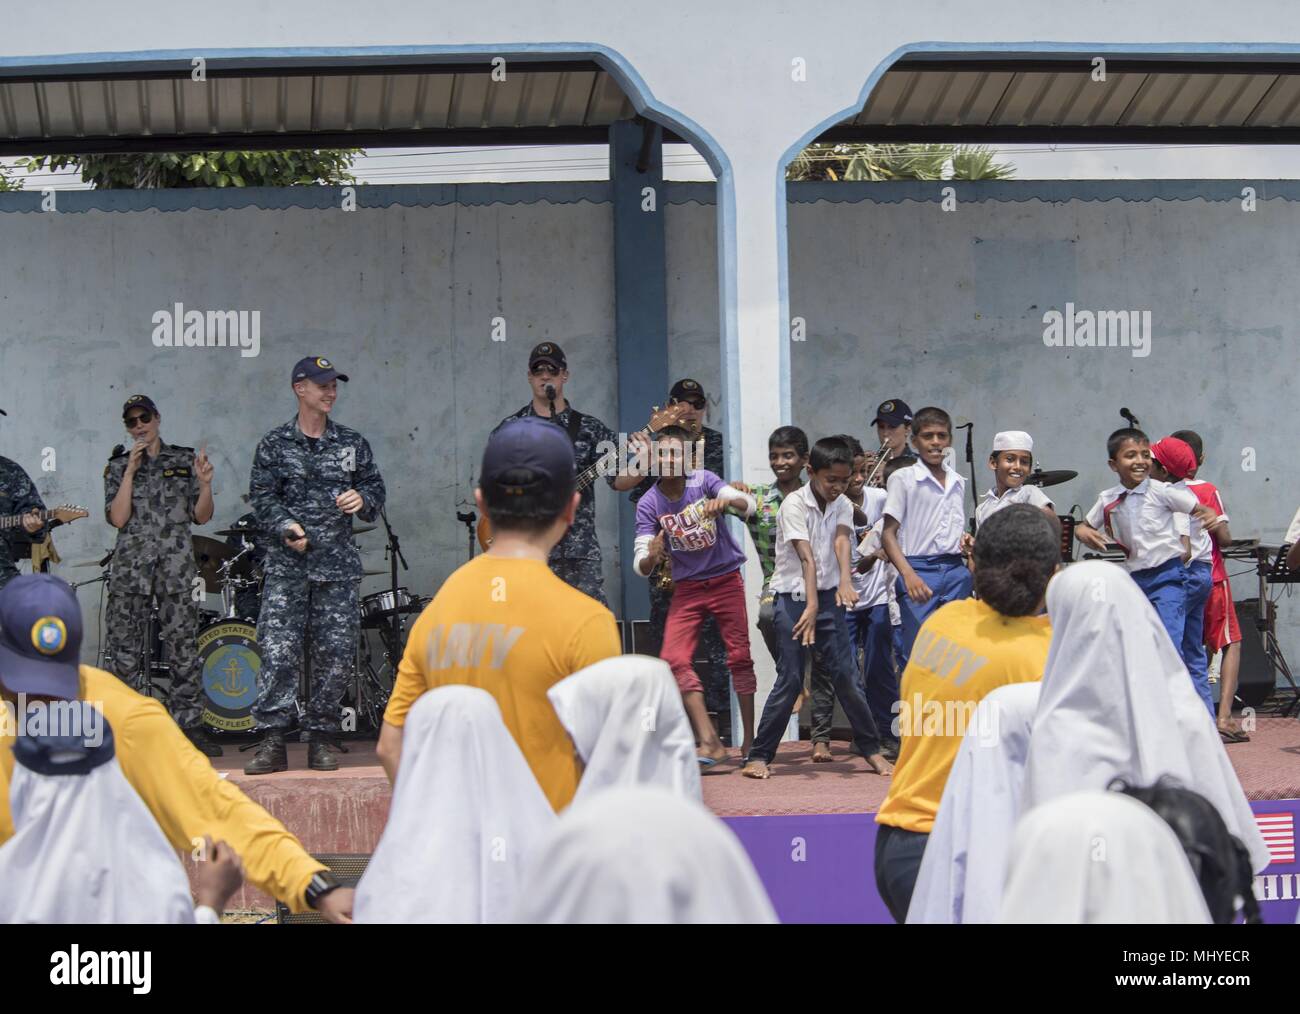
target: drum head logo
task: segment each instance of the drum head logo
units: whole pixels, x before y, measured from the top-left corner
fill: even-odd
[[[256,640],[256,630],[251,625],[234,621],[220,621],[201,631],[198,641],[206,703],[203,719],[208,726],[221,731],[244,731],[253,729],[256,723],[251,710],[257,694],[261,660]]]
[[[49,656],[57,654],[63,649],[67,642],[67,633],[66,628],[62,620],[55,616],[48,616],[38,619],[31,628],[31,641],[36,650],[42,654]]]

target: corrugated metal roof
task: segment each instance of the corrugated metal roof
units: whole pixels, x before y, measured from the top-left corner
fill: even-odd
[[[1106,58],[1103,78],[1090,55],[1055,59],[1002,57],[958,59],[908,58],[886,71],[861,111],[828,133],[838,139],[982,139],[1008,142],[1077,135],[1095,140],[1140,135],[1205,135],[1215,131],[1224,143],[1237,140],[1296,143],[1300,129],[1300,65],[1293,62]]]
[[[554,132],[556,142],[588,134],[602,139],[612,121],[633,117],[636,111],[613,77],[590,61],[549,64],[509,62],[503,80],[495,80],[487,63],[399,68],[371,74],[358,69],[327,68],[270,74],[208,67],[206,81],[191,81],[189,64],[180,70],[0,79],[0,140],[9,151],[112,150],[130,139],[151,139],[167,146],[231,146],[239,143],[323,133],[344,144],[350,134],[370,145],[382,144],[386,134],[396,143],[409,143],[414,134],[436,134],[525,131],[544,136]]]

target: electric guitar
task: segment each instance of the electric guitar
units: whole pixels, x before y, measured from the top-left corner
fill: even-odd
[[[662,408],[655,407],[645,428],[652,434],[668,426],[679,424],[684,413],[690,409],[684,402]],[[582,492],[607,470],[607,455],[603,455],[596,462],[578,474],[575,480],[575,492]],[[476,537],[481,549],[486,550],[492,543],[492,528],[486,513],[478,522],[476,529]]]
[[[50,523],[51,527],[89,516],[89,512],[82,507],[65,504],[54,508],[37,512],[41,521]],[[6,515],[0,515],[0,531],[21,527],[29,512]]]

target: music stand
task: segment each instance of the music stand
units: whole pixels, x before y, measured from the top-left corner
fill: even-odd
[[[1277,551],[1276,557],[1270,561],[1270,547],[1256,546],[1257,572],[1259,579],[1259,607],[1256,625],[1266,655],[1274,672],[1274,681],[1277,673],[1281,673],[1291,688],[1292,700],[1280,713],[1286,717],[1296,717],[1300,710],[1300,687],[1296,683],[1275,632],[1275,607],[1268,594],[1268,585],[1273,584],[1287,584],[1300,583],[1300,571],[1292,571],[1287,567],[1286,558],[1291,544],[1283,544]]]

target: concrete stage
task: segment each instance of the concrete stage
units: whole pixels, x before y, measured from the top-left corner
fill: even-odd
[[[768,781],[740,778],[738,756],[703,775],[704,802],[733,828],[752,855],[783,921],[875,921],[881,911],[872,881],[871,864],[875,825],[870,816],[885,798],[889,779],[870,773],[862,760],[847,753],[847,743],[833,742],[834,763],[812,764],[809,742],[782,743]],[[312,853],[371,853],[380,838],[391,799],[390,789],[374,754],[374,743],[353,741],[335,773],[307,771],[305,745],[289,745],[289,771],[258,777],[244,776],[241,768],[251,755],[230,744],[214,765],[291,829]],[[1227,745],[1228,753],[1251,801],[1300,800],[1300,721],[1261,716],[1249,743]],[[1272,886],[1294,917],[1293,893],[1300,898],[1300,868],[1293,861],[1276,864],[1283,883]],[[273,909],[270,899],[248,887],[231,901],[231,909]]]

